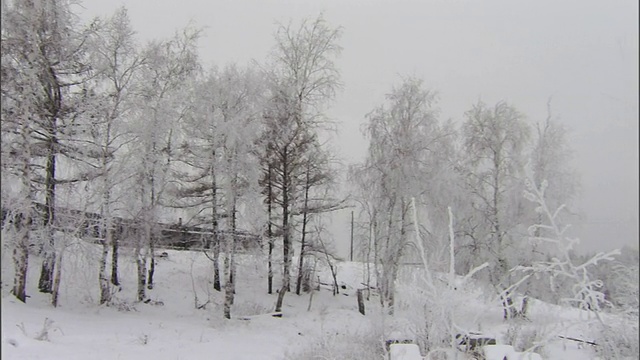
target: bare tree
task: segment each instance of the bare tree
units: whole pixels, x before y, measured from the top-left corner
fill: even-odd
[[[436,161],[438,151],[446,140],[447,134],[441,130],[437,117],[435,92],[424,90],[421,80],[413,78],[407,78],[387,96],[387,104],[378,107],[367,115],[368,121],[365,131],[370,140],[368,156],[364,165],[353,169],[352,177],[367,178],[369,182],[360,182],[360,186],[366,186],[366,191],[361,202],[368,207],[369,221],[367,232],[373,231],[374,246],[378,286],[381,293],[381,299],[392,311],[394,299],[394,283],[403,253],[410,242],[409,237],[411,220],[408,213],[412,196],[418,198],[425,197],[429,202],[434,197],[430,186],[435,178],[434,174],[443,166]]]
[[[213,288],[217,291],[221,291],[220,274],[220,220],[222,216],[220,202],[220,178],[221,166],[220,153],[221,139],[218,129],[220,124],[218,104],[223,101],[219,94],[224,95],[223,85],[217,82],[221,78],[216,69],[212,69],[204,78],[198,80],[192,89],[194,99],[191,110],[187,112],[180,128],[183,139],[179,145],[177,152],[176,161],[173,167],[175,182],[172,186],[172,191],[176,201],[175,207],[195,210],[197,214],[186,222],[195,225],[204,225],[211,229],[212,237],[205,240],[204,252],[213,261]],[[213,250],[213,256],[208,255],[209,250]]]
[[[258,161],[254,147],[260,134],[261,124],[259,116],[262,110],[260,101],[261,97],[259,82],[261,79],[250,69],[239,70],[236,66],[229,66],[220,75],[218,79],[218,94],[212,101],[216,110],[213,116],[217,118],[217,127],[219,143],[221,188],[223,192],[226,233],[224,237],[225,302],[223,307],[225,318],[231,318],[231,306],[234,301],[236,272],[235,255],[238,244],[237,236],[238,230],[238,207],[249,199],[255,197],[254,190],[258,188]]]
[[[489,281],[499,288],[500,293],[511,285],[508,272],[511,267],[509,263],[508,250],[513,247],[513,238],[516,227],[525,213],[518,207],[521,197],[523,173],[525,162],[525,151],[529,140],[530,130],[522,115],[513,107],[503,101],[490,108],[480,101],[465,114],[467,119],[463,125],[465,162],[463,173],[467,188],[471,195],[473,212],[477,213],[481,225],[477,227],[471,238],[476,242],[472,256],[477,261],[490,261],[492,264]],[[504,299],[505,309],[510,308],[511,297],[507,292]]]
[[[92,139],[100,150],[96,166],[101,183],[98,187],[99,212],[102,220],[101,235],[103,246],[99,275],[100,289],[100,304],[110,302],[110,284],[119,285],[118,274],[118,239],[114,234],[113,212],[118,199],[114,198],[114,189],[119,182],[118,175],[122,168],[123,160],[116,161],[117,155],[131,140],[123,126],[123,122],[135,101],[136,76],[144,63],[137,49],[133,31],[125,8],[120,8],[111,17],[97,22],[98,31],[91,39],[93,61],[97,74],[95,80],[97,89],[103,97],[96,112],[97,121],[91,130]],[[107,274],[107,261],[110,248],[112,252],[111,271],[111,279]]]
[[[169,170],[175,151],[175,132],[178,122],[182,120],[188,109],[188,102],[183,101],[186,93],[185,88],[188,80],[199,67],[196,50],[196,42],[199,36],[200,31],[187,28],[182,33],[178,33],[170,40],[150,43],[144,51],[145,64],[141,71],[144,85],[139,88],[140,101],[135,114],[138,120],[135,127],[136,145],[128,150],[137,153],[137,162],[134,166],[136,175],[134,178],[139,195],[140,219],[143,230],[137,246],[138,288],[138,300],[143,301],[145,297],[145,286],[152,288],[155,265],[154,250],[157,234],[156,224],[158,217],[158,210],[168,182]],[[149,269],[145,267],[150,256]]]
[[[298,181],[302,186],[302,190],[304,194],[300,205],[294,208],[294,214],[298,214],[302,215],[300,250],[298,260],[298,272],[296,280],[296,294],[300,295],[305,266],[305,259],[307,243],[307,236],[309,232],[309,223],[313,218],[329,212],[344,208],[345,200],[335,199],[330,196],[337,177],[335,171],[331,169],[330,156],[328,152],[323,150],[321,144],[316,144],[314,149],[310,150],[306,157],[306,168],[302,174],[303,178]]]
[[[557,207],[563,204],[568,206],[575,196],[579,187],[578,175],[571,165],[572,152],[567,141],[567,130],[560,121],[552,116],[551,99],[547,103],[547,118],[542,122],[538,122],[535,127],[533,147],[531,153],[530,158],[534,181],[540,185],[545,179],[549,185],[545,191],[547,195],[549,206]],[[538,219],[541,223],[543,219],[542,214],[538,214]]]
[[[536,212],[544,214],[544,223],[540,224],[536,223],[529,227],[530,241],[544,242],[551,245],[551,251],[554,256],[551,261],[537,261],[529,266],[518,266],[513,270],[525,272],[527,277],[537,273],[546,275],[551,285],[556,281],[563,278],[569,279],[572,296],[568,298],[563,299],[563,303],[593,312],[601,323],[605,322],[600,314],[603,308],[610,304],[601,290],[602,286],[602,280],[594,278],[592,270],[600,262],[614,261],[614,256],[620,254],[620,250],[616,249],[606,253],[601,252],[578,264],[571,254],[575,245],[579,243],[579,239],[567,236],[568,226],[561,223],[559,215],[564,208],[564,204],[555,209],[547,205],[545,192],[548,186],[547,180],[538,185],[534,183],[533,175],[529,173],[526,181],[527,189],[524,196],[536,205]],[[547,230],[544,234],[536,237],[538,227]]]
[[[322,109],[340,87],[339,72],[333,58],[339,54],[341,49],[337,42],[341,35],[341,28],[331,28],[320,15],[316,20],[303,20],[297,28],[292,25],[280,25],[276,33],[276,43],[272,55],[272,70],[269,74],[271,85],[271,105],[265,116],[265,130],[263,145],[265,149],[263,160],[267,165],[262,167],[270,170],[264,177],[268,179],[271,187],[276,187],[279,198],[274,199],[281,209],[282,224],[280,229],[283,239],[283,278],[281,292],[290,291],[291,253],[292,249],[291,226],[292,206],[300,196],[300,185],[295,182],[304,172],[304,155],[315,137],[314,132],[323,122]]]
[[[205,225],[213,231],[212,239],[204,244],[205,255],[214,263],[213,286],[216,291],[221,291],[220,256],[224,254],[224,265],[227,287],[231,287],[230,275],[234,268],[232,252],[235,248],[235,236],[228,235],[236,232],[238,199],[250,184],[253,177],[256,164],[248,165],[256,158],[255,143],[261,129],[258,115],[261,111],[262,91],[262,75],[248,68],[240,68],[235,65],[229,65],[220,71],[216,68],[212,68],[194,89],[194,94],[197,98],[191,111],[187,113],[181,127],[184,139],[179,147],[177,161],[174,167],[177,175],[172,189],[177,203],[175,207],[193,209],[198,213],[189,221]],[[222,228],[227,232],[221,235]],[[208,254],[212,247],[213,255]]]

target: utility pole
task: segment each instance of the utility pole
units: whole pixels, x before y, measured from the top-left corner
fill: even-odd
[[[351,232],[350,251],[350,261],[353,261],[353,240],[354,222],[354,213],[355,212],[351,211]]]

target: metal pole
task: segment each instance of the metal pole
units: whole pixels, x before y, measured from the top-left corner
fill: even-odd
[[[354,221],[354,213],[355,212],[351,211],[351,233],[350,252],[350,261],[353,261],[353,239]]]

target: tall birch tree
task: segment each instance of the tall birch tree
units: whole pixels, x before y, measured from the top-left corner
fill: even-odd
[[[142,56],[138,50],[134,32],[130,23],[126,8],[122,7],[109,17],[98,22],[98,30],[90,40],[92,51],[92,60],[97,74],[95,78],[96,90],[102,99],[96,112],[96,121],[91,130],[92,139],[99,149],[96,164],[96,169],[100,176],[97,180],[97,200],[102,223],[100,236],[103,240],[102,253],[99,268],[100,304],[110,302],[110,284],[119,285],[118,272],[119,240],[114,234],[114,214],[117,210],[118,198],[122,191],[116,191],[116,187],[126,175],[123,168],[127,164],[123,160],[127,156],[122,152],[131,141],[130,132],[126,131],[125,122],[136,99],[136,88],[139,80],[138,75],[144,64]],[[111,249],[111,277],[107,273],[107,259]]]
[[[172,39],[150,43],[144,51],[145,65],[141,71],[143,84],[139,90],[139,100],[135,116],[137,120],[133,129],[136,137],[136,146],[128,149],[138,154],[137,162],[134,166],[138,200],[139,211],[136,215],[140,222],[142,230],[135,247],[138,278],[138,300],[143,301],[146,296],[145,286],[151,289],[153,285],[153,277],[155,268],[154,247],[158,233],[154,225],[158,219],[158,213],[167,183],[169,170],[175,151],[175,128],[188,110],[184,97],[187,80],[199,67],[196,48],[199,31],[187,28],[181,33],[177,33]],[[147,270],[147,258],[151,259]]]
[[[490,261],[489,281],[501,292],[510,286],[509,270],[514,264],[510,264],[509,252],[514,248],[515,237],[518,233],[518,226],[525,213],[521,194],[524,188],[524,166],[526,162],[526,151],[530,137],[530,129],[523,116],[512,106],[502,101],[491,107],[480,101],[465,113],[466,120],[463,125],[464,151],[466,159],[463,174],[467,188],[471,196],[471,205],[478,221],[474,231],[469,233],[474,244],[472,257],[476,261]],[[504,299],[505,307],[509,307],[510,297],[508,293]]]
[[[446,137],[442,131],[437,118],[436,97],[435,93],[424,89],[421,80],[414,78],[406,78],[386,96],[386,104],[378,107],[368,114],[365,133],[369,139],[369,149],[365,163],[354,175],[369,173],[368,178],[373,179],[373,184],[368,184],[368,190],[374,193],[364,201],[373,201],[369,215],[377,217],[370,220],[376,243],[374,244],[377,261],[376,268],[380,276],[377,281],[381,295],[381,302],[386,305],[393,311],[395,289],[394,283],[398,273],[401,259],[410,243],[411,221],[409,210],[411,197],[428,198],[430,194],[429,187],[430,172],[436,171],[433,160]]]

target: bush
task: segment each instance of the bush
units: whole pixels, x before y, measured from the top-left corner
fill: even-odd
[[[504,338],[506,344],[513,346],[514,350],[520,352],[529,351],[533,351],[540,354],[544,354],[543,344],[545,340],[545,333],[535,326],[519,321],[511,321]]]
[[[308,346],[296,352],[287,354],[286,359],[289,360],[299,359],[304,360],[328,360],[341,359],[362,360],[385,359],[385,354],[383,336],[374,332],[367,333],[329,334],[324,335]]]
[[[256,315],[267,314],[272,311],[271,304],[267,306],[251,301],[240,301],[235,303],[234,304],[232,310],[232,316],[240,317],[245,316],[252,316]]]
[[[607,359],[636,359],[640,358],[640,350],[638,341],[639,333],[638,317],[627,317],[618,319],[600,327],[600,337],[597,343],[596,353],[601,357]]]

